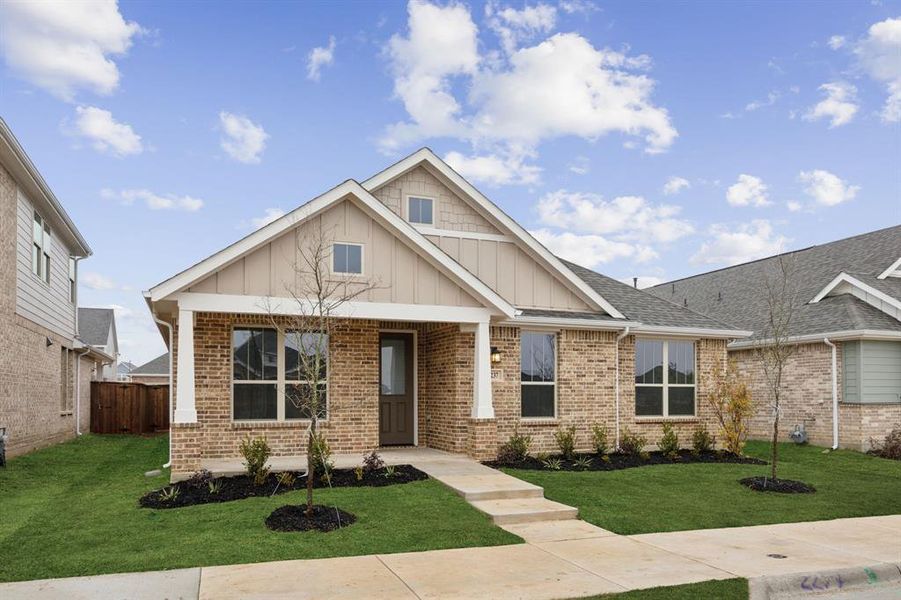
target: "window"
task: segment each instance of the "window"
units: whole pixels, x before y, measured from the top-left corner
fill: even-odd
[[[50,284],[50,260],[51,234],[49,226],[37,213],[34,213],[33,228],[32,267],[33,273],[47,283]]]
[[[695,352],[693,342],[653,340],[637,340],[635,351],[635,412],[636,416],[693,416],[695,412]]]
[[[433,213],[433,206],[434,202],[432,198],[412,197],[408,197],[408,212],[409,222],[414,223],[432,225],[434,224]]]
[[[77,290],[76,285],[76,262],[74,258],[70,256],[68,265],[69,290],[69,301],[74,304],[76,301],[76,294]]]
[[[521,332],[521,417],[555,417],[555,386],[556,364],[555,333],[546,333]]]
[[[362,274],[362,246],[358,244],[335,243],[333,246],[333,272],[344,274]]]
[[[277,333],[274,329],[258,328],[235,329],[233,332],[233,419],[238,420],[276,420],[278,411],[277,402],[278,357]]]
[[[319,419],[327,419],[328,336],[326,334],[293,332],[289,331],[284,336],[285,373],[284,378],[284,411],[285,419],[309,419],[314,402],[318,408],[317,413]],[[317,392],[316,398],[312,394],[314,388]]]

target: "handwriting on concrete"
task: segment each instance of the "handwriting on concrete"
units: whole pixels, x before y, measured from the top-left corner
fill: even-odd
[[[844,585],[844,581],[840,574],[821,576],[817,575],[813,576],[804,576],[801,581],[800,586],[802,590],[809,591],[815,591],[817,592],[834,588],[841,589]]]

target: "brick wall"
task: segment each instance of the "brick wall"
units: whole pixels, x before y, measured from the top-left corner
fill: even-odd
[[[460,331],[459,325],[435,323],[419,326],[419,383],[418,398],[419,444],[451,452],[466,452],[468,442],[468,423],[471,413],[473,386],[473,352],[474,336]]]
[[[901,404],[864,404],[844,403],[839,405],[839,438],[840,446],[861,451],[867,451],[871,449],[873,440],[882,442],[887,434],[894,428],[901,427]]]

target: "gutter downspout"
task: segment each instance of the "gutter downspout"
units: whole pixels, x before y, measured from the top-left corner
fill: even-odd
[[[619,451],[620,445],[620,375],[619,352],[619,344],[630,333],[630,326],[626,326],[622,333],[617,336],[615,346],[615,449]]]
[[[173,337],[173,330],[171,324],[161,320],[157,316],[155,312],[151,310],[151,314],[154,321],[158,324],[166,327],[169,333],[169,395],[170,399],[169,404],[170,429],[169,438],[169,458],[162,468],[167,468],[171,467],[172,447],[172,433],[171,429],[174,416],[174,404],[173,400],[174,396],[173,377],[173,355],[172,351]]]
[[[833,429],[833,441],[832,450],[836,450],[839,445],[839,424],[838,420],[839,416],[837,385],[837,346],[827,338],[823,338],[824,343],[830,347],[832,352],[832,377]]]
[[[81,406],[80,397],[80,392],[81,388],[80,383],[80,366],[81,358],[90,352],[91,348],[89,347],[84,349],[82,353],[76,353],[76,362],[75,385],[76,394],[75,413],[76,433],[77,437],[82,435],[80,428],[80,410]]]

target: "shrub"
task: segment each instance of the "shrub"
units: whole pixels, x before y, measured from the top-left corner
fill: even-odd
[[[223,481],[220,479],[212,479],[207,484],[207,488],[210,495],[217,495],[223,488]]]
[[[637,433],[633,434],[628,428],[624,428],[621,437],[620,446],[623,453],[632,456],[638,456],[642,453],[647,442],[646,438]]]
[[[159,499],[164,502],[174,502],[180,495],[180,488],[174,485],[162,489],[159,495]]]
[[[580,469],[586,470],[590,468],[593,462],[591,458],[587,456],[582,456],[574,460],[574,466]]]
[[[248,437],[241,442],[240,451],[244,459],[247,474],[252,477],[255,485],[263,485],[267,480],[269,473],[269,469],[266,464],[271,454],[271,450],[264,436],[251,439]]]
[[[736,455],[742,454],[749,432],[748,422],[753,414],[753,403],[750,389],[746,380],[739,374],[738,369],[734,360],[730,360],[726,369],[719,369],[713,374],[711,383],[708,387],[713,391],[707,397],[720,427],[720,435],[725,450]]]
[[[384,477],[389,478],[395,477],[399,475],[400,474],[396,471],[396,467],[392,465],[390,465],[385,467],[385,470]]]
[[[870,453],[874,455],[889,459],[901,460],[901,427],[895,427],[888,433],[883,441],[876,440],[874,437],[869,440],[872,447]]]
[[[326,476],[333,468],[333,464],[331,460],[331,449],[325,437],[321,432],[317,432],[312,438],[311,443],[311,451],[312,465],[315,473],[319,473]]]
[[[498,462],[505,464],[510,464],[522,462],[527,458],[532,442],[531,436],[520,434],[517,429],[507,442],[500,447],[498,453]]]
[[[663,435],[658,445],[660,451],[666,456],[670,458],[678,456],[679,444],[679,439],[673,427],[670,423],[664,423],[662,428],[663,430]]]
[[[294,474],[290,472],[286,471],[278,474],[276,477],[278,484],[282,487],[286,487],[290,488],[294,485],[296,478]]]
[[[542,464],[546,469],[553,470],[561,470],[562,466],[561,460],[556,458],[549,458],[543,461],[542,460]]]
[[[575,427],[572,426],[567,428],[562,428],[555,432],[554,436],[557,445],[563,458],[570,461],[575,455]]]
[[[708,431],[705,425],[699,424],[695,429],[692,435],[692,453],[698,455],[712,451],[715,443],[715,439]]]
[[[213,474],[208,470],[202,469],[193,473],[184,483],[188,487],[196,489],[200,489],[207,488],[209,483],[213,480]]]
[[[385,463],[374,448],[368,455],[364,456],[363,462],[362,471],[367,473],[376,471],[384,467]]]
[[[362,481],[364,476],[364,467],[360,466],[354,468],[354,473],[357,481]]]
[[[606,454],[609,450],[607,430],[605,426],[597,423],[591,425],[591,428],[593,445],[596,453],[602,456]]]

